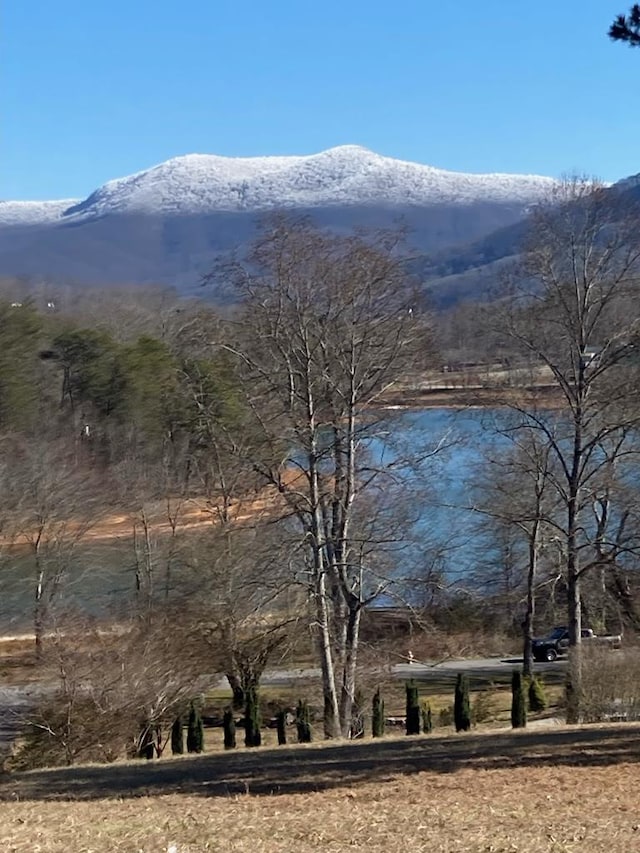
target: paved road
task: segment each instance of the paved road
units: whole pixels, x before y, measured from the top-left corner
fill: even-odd
[[[381,674],[389,674],[400,681],[412,678],[420,682],[454,681],[459,672],[465,672],[472,681],[505,681],[510,679],[512,671],[522,666],[522,658],[507,657],[503,658],[464,659],[448,659],[437,663],[419,662],[398,664],[393,666],[388,670],[381,670]],[[265,673],[262,679],[262,684],[274,686],[285,686],[303,680],[320,678],[320,670],[312,668],[294,669],[271,670]],[[566,661],[558,660],[552,663],[535,663],[535,671],[544,674],[546,681],[564,681],[566,670]]]
[[[420,682],[454,681],[460,672],[467,674],[471,682],[509,682],[513,671],[522,667],[522,658],[516,657],[448,660],[432,664],[417,663],[396,665],[392,669],[394,677],[401,679],[413,678]],[[558,660],[551,663],[534,663],[534,672],[544,675],[545,680],[549,682],[565,681],[567,660]]]

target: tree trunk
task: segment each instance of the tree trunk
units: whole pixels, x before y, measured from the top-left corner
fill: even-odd
[[[568,578],[568,596],[569,664],[567,673],[566,694],[567,703],[566,720],[567,724],[576,724],[580,722],[581,712],[582,680],[581,653],[582,649],[581,640],[581,615],[580,580],[575,568],[570,566]]]
[[[244,741],[246,746],[250,748],[261,746],[261,724],[258,693],[256,687],[251,687],[246,692],[246,702],[244,719],[245,737]]]
[[[523,674],[525,678],[531,678],[533,674],[533,653],[532,649],[533,637],[533,629],[535,613],[535,582],[537,571],[538,547],[538,539],[539,527],[537,522],[529,540],[529,562],[527,580],[527,597],[525,617],[522,625],[523,629]]]
[[[323,573],[317,580],[315,596],[317,641],[320,659],[322,677],[324,708],[324,736],[328,739],[341,737],[339,705],[336,687],[326,595],[326,580]]]
[[[236,710],[243,710],[246,703],[246,694],[240,676],[236,673],[227,671],[225,674],[232,691],[232,707]]]
[[[352,715],[356,686],[356,670],[361,612],[358,604],[353,605],[349,611],[345,637],[344,662],[340,702],[340,726],[342,737],[350,738],[352,723]]]
[[[44,616],[45,607],[44,602],[44,570],[40,563],[38,554],[36,554],[36,573],[37,571],[34,607],[34,623],[35,651],[36,659],[40,660],[43,652]]]
[[[567,724],[576,724],[580,721],[581,713],[582,683],[581,658],[581,611],[579,543],[578,538],[579,514],[580,472],[583,457],[582,438],[582,402],[584,391],[584,367],[580,366],[576,390],[578,402],[574,416],[574,431],[571,473],[568,484],[567,519],[567,587],[568,601],[567,606],[569,642],[569,665],[567,674],[566,695],[567,704],[566,719]]]

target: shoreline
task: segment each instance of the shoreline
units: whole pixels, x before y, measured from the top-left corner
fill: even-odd
[[[408,388],[387,392],[380,400],[380,405],[385,408],[401,410],[409,409],[450,408],[454,409],[475,408],[500,408],[532,403],[541,408],[559,408],[562,402],[561,390],[555,385],[536,385],[515,387],[488,387],[478,386],[468,387]]]

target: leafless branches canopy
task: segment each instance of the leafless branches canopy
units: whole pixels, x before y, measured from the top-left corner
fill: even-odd
[[[277,219],[269,224],[248,263],[231,270],[244,307],[229,328],[226,349],[236,357],[242,373],[246,397],[261,438],[261,455],[254,460],[254,467],[264,481],[276,489],[282,504],[281,517],[289,520],[293,558],[302,562],[297,576],[305,582],[312,608],[324,686],[326,736],[348,736],[354,699],[361,609],[387,588],[388,576],[382,555],[385,531],[366,525],[367,514],[375,511],[386,482],[386,498],[392,500],[398,490],[393,461],[376,460],[373,448],[386,417],[380,405],[381,395],[422,357],[428,343],[429,330],[426,316],[420,311],[405,272],[400,249],[400,235],[385,233],[343,237],[325,234],[305,222]]]
[[[513,407],[512,429],[536,433],[550,449],[552,468],[547,476],[563,509],[563,520],[552,519],[564,553],[569,601],[568,622],[575,661],[568,713],[569,722],[579,719],[580,683],[579,648],[581,633],[581,581],[586,571],[604,563],[615,564],[627,550],[624,508],[611,502],[620,482],[624,465],[637,451],[637,430],[640,420],[637,391],[640,320],[640,234],[637,227],[640,211],[628,195],[618,194],[588,180],[575,178],[564,181],[547,203],[534,210],[521,261],[511,270],[508,295],[500,319],[503,329],[517,345],[521,355],[548,369],[560,393],[560,404],[553,411],[526,400]]]

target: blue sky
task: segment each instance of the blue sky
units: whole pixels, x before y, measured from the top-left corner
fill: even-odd
[[[455,170],[481,172],[502,171],[558,175],[576,170],[610,180],[640,171],[638,91],[640,52],[609,41],[605,33],[615,14],[627,11],[631,0],[433,0],[325,0],[321,4],[298,0],[24,0],[3,4],[0,97],[0,199],[83,197],[107,180],[149,167],[170,157],[193,152],[235,156],[313,153],[339,144],[361,144],[383,154]]]

